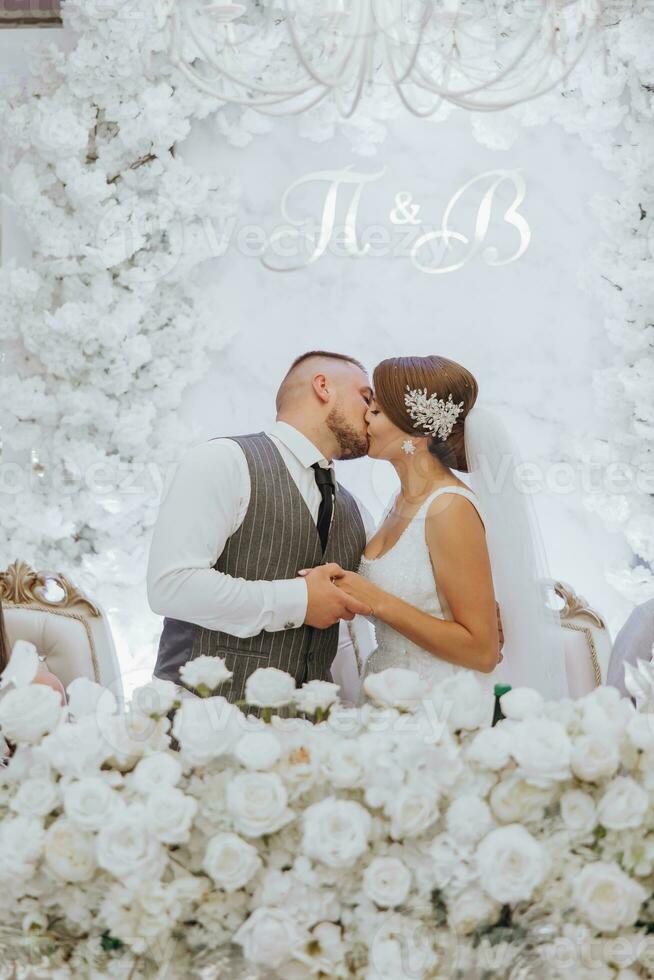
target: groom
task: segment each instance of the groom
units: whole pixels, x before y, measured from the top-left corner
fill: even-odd
[[[178,668],[200,655],[221,656],[234,676],[219,692],[232,701],[244,699],[246,679],[259,667],[275,667],[290,672],[298,685],[312,679],[328,680],[339,642],[339,623],[371,611],[332,583],[328,567],[304,578],[298,576],[299,570],[337,562],[343,569],[356,570],[367,542],[364,518],[352,495],[335,481],[332,460],[365,457],[369,445],[365,417],[372,393],[367,373],[359,361],[341,354],[314,350],[294,360],[277,393],[277,423],[266,433],[212,439],[189,450],[183,457],[163,495],[151,547],[147,576],[148,598],[153,611],[165,617],[154,674],[183,686]]]

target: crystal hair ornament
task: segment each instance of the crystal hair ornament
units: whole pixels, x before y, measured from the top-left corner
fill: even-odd
[[[407,393],[404,398],[410,416],[414,421],[414,428],[421,426],[425,429],[434,437],[439,436],[443,441],[448,438],[458,417],[463,410],[464,404],[463,400],[457,404],[453,403],[452,393],[449,393],[447,400],[439,398],[436,393],[428,396],[426,388],[420,389],[412,389],[407,385]]]

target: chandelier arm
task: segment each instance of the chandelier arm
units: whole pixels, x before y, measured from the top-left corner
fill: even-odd
[[[422,84],[417,78],[414,82],[418,88],[436,95],[441,94],[445,99],[453,104],[471,111],[497,111],[528,102],[551,91],[568,77],[582,58],[588,46],[591,34],[589,33],[581,49],[564,73],[543,88],[519,97],[512,97],[509,101],[487,102],[480,102],[461,97],[462,92],[446,92],[442,93],[429,84]],[[468,91],[478,91],[479,88]]]
[[[189,19],[185,19],[190,33],[197,46],[204,56],[206,61],[218,75],[228,79],[241,88],[260,92],[268,104],[273,104],[286,98],[294,98],[302,95],[312,90],[313,86],[307,84],[304,88],[285,89],[266,88],[257,84],[256,82],[246,81],[234,75],[222,66],[216,63],[214,54],[208,49],[204,40],[197,32],[195,25]],[[250,100],[238,100],[231,97],[225,98],[224,93],[218,96],[222,99],[236,104],[249,105],[255,104]],[[206,84],[211,84],[197,74],[197,79],[202,81]],[[268,100],[269,96],[282,96],[279,100],[275,98]],[[216,89],[206,90],[213,94],[218,94]],[[184,63],[180,56],[178,65]]]
[[[288,102],[290,97],[286,95],[267,100],[260,100],[226,94],[222,92],[211,83],[195,73],[185,63],[181,62],[176,66],[192,83],[207,94],[211,95],[224,104],[231,104],[254,109],[263,112],[265,107]],[[313,91],[314,87],[312,86],[303,91],[290,94],[293,99]],[[311,107],[329,92],[320,93],[320,97],[308,104],[307,108]]]
[[[251,106],[257,111],[272,118],[284,118],[290,116],[295,116],[312,108],[329,95],[332,90],[326,87],[324,90],[319,92],[314,98],[305,105],[298,108],[289,108],[280,112],[268,111],[267,106],[263,107],[258,105]],[[288,100],[283,101],[288,102]]]
[[[407,67],[402,77],[393,74],[393,81],[396,88],[409,78],[416,66],[420,51],[421,44],[429,22],[431,19],[431,13],[428,7],[425,7],[426,14],[423,16],[417,40],[413,46],[413,50]],[[384,42],[389,64],[395,71],[395,66],[392,53],[389,46],[389,37],[384,31]]]
[[[334,69],[334,76],[330,79],[321,77],[315,69],[306,61],[300,40],[299,40],[291,17],[287,22],[287,28],[296,53],[301,64],[305,71],[317,84],[326,85],[333,89],[337,86],[338,75],[345,71],[356,47],[356,35],[363,32],[358,32],[359,25],[357,22],[356,33],[350,40],[351,42],[341,63],[342,64]],[[285,7],[288,12],[288,0],[285,0]],[[357,16],[360,16],[359,12],[361,8],[357,5]]]
[[[505,77],[519,65],[531,48],[533,43],[540,34],[540,21],[522,49],[513,60],[488,84],[482,84],[469,88],[449,93],[457,98],[473,94],[495,83]],[[418,62],[416,66],[416,71],[426,84],[421,86],[430,90],[435,94],[445,94],[439,88],[429,85],[423,69]]]
[[[374,53],[374,41],[371,43],[365,40],[365,56],[361,62],[356,89],[349,109],[343,109],[340,97],[342,93],[336,87],[334,94],[339,109],[344,118],[350,118],[355,112],[360,101],[364,85],[367,77],[371,77],[371,70],[372,60]]]

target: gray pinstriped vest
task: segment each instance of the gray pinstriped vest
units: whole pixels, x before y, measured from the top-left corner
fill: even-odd
[[[232,437],[243,450],[249,470],[251,489],[250,502],[242,524],[229,539],[214,568],[236,578],[271,581],[294,578],[299,570],[334,561],[347,570],[356,570],[366,544],[365,528],[358,508],[352,496],[338,483],[336,491],[334,513],[330,534],[324,556],[314,519],[273,441],[264,433]],[[273,632],[263,631],[252,637],[242,638],[181,621],[165,618],[154,675],[180,683],[179,666],[201,655],[220,656],[234,675],[218,692],[232,701],[243,699],[247,677],[259,667],[273,667],[290,672],[298,685],[310,679],[330,679],[330,669],[337,650],[339,628],[337,624],[325,630],[317,630],[305,625]]]

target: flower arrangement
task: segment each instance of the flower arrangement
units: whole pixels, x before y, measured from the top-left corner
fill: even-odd
[[[251,677],[245,698],[274,711],[267,719],[246,714],[215,692],[230,673],[216,658],[199,658],[187,667],[184,682],[207,690],[205,697],[181,697],[170,682],[155,681],[135,691],[127,712],[118,714],[112,693],[80,678],[70,685],[65,709],[52,689],[27,683],[29,671],[14,671],[0,698],[0,729],[12,750],[0,775],[0,945],[3,963],[17,969],[40,963],[48,977],[240,977],[331,978],[580,977],[634,979],[654,972],[652,887],[654,883],[654,717],[607,687],[578,700],[547,703],[533,690],[514,689],[501,697],[504,719],[492,727],[493,698],[472,675],[459,675],[427,688],[412,672],[392,669],[370,677],[369,702],[357,709],[341,705],[333,685],[312,682],[297,690],[287,674],[263,667]]]

